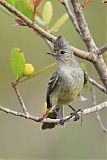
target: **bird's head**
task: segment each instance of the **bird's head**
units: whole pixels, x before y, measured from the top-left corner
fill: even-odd
[[[53,56],[54,58],[60,62],[61,61],[67,63],[69,63],[69,60],[70,62],[73,56],[73,52],[71,47],[69,43],[68,42],[67,43],[65,39],[60,36],[59,35],[55,42],[54,46],[51,52],[47,53]]]

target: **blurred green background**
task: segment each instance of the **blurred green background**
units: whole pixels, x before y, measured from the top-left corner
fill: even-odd
[[[32,121],[6,114],[0,111],[0,159],[35,159],[40,160],[38,159],[48,160],[52,159],[75,160],[79,159],[82,160],[90,159],[88,160],[107,160],[107,136],[101,129],[96,119],[95,113],[87,116],[83,117],[83,126],[80,125],[80,121],[76,122],[68,122],[65,128],[57,127],[53,130],[41,131],[40,128],[40,123],[36,123]],[[10,66],[10,52],[13,47],[18,47],[24,52],[27,62],[34,64],[35,70],[39,70],[41,68],[54,62],[55,60],[51,57],[46,54],[49,50],[47,46],[43,40],[36,34],[32,30],[25,27],[13,27],[15,20],[0,11],[0,104],[7,107],[20,111],[21,108],[14,92],[11,86],[11,81],[13,81],[14,77],[12,74]],[[45,98],[47,83],[50,77],[54,71],[56,67],[53,67],[37,77],[33,79],[27,81],[19,86],[19,89],[27,107],[29,112],[34,115],[39,116],[42,114],[42,108]],[[107,11],[107,5],[102,4],[100,0],[93,0],[84,10],[85,15],[91,32],[98,47],[104,44],[107,40],[107,31],[106,33],[107,25],[106,17]],[[83,43],[79,37],[76,33],[71,23],[68,20],[67,23],[61,28],[59,32],[55,33],[55,36],[62,35],[76,47],[82,49],[86,49]],[[85,108],[90,107],[93,105],[91,100],[90,91],[85,89],[83,89],[82,95],[84,95],[88,98],[87,102],[82,103],[77,100],[74,104],[77,108]],[[55,0],[51,0],[54,8],[54,17],[52,21],[51,25],[65,12],[64,8]],[[94,68],[93,65],[88,62],[78,59],[81,62],[85,63],[90,76],[94,77],[94,79],[101,83],[99,77]],[[97,102],[99,103],[107,99],[107,97],[96,88]],[[105,126],[107,121],[105,110],[102,110],[100,113]],[[70,111],[67,107],[66,112]]]

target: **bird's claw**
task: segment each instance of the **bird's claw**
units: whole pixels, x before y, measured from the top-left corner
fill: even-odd
[[[59,124],[62,125],[64,125],[65,121],[62,117],[62,120],[61,118]]]
[[[79,120],[80,116],[79,117],[78,112],[81,112],[82,114],[83,110],[82,109],[78,109],[78,110],[73,112],[73,113],[70,114],[72,119],[73,116],[75,116],[73,120],[75,121]]]

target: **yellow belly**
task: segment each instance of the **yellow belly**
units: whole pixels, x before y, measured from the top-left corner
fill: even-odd
[[[57,84],[57,85],[52,93],[50,97],[52,104],[57,105],[55,104],[61,105],[59,104],[65,105],[63,104],[68,104],[76,98],[80,92],[83,87],[83,79],[79,79],[78,81],[75,81],[75,83],[72,83],[72,80],[71,83],[64,82],[61,84]]]

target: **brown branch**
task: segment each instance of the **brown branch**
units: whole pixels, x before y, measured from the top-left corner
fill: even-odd
[[[91,52],[95,52],[97,49],[96,45],[89,30],[88,25],[86,21],[83,13],[81,3],[80,5],[80,0],[71,0],[72,5],[74,9],[74,12],[76,16],[79,27],[82,34],[82,39],[85,43],[87,47],[87,49]]]
[[[33,120],[37,122],[40,122],[40,118],[38,117],[31,116],[30,114],[27,116],[23,113],[12,110],[8,108],[6,108],[0,105],[0,110],[6,113],[12,114],[12,115],[20,117],[24,117],[24,118]]]
[[[96,61],[93,63],[100,77],[100,78],[102,81],[106,89],[107,89],[107,67],[101,54],[100,56],[98,56]]]
[[[94,54],[93,53],[80,50],[74,47],[72,47],[73,50],[75,55],[81,58],[85,59],[94,63],[97,70],[103,82],[103,83],[107,89],[107,69],[105,64],[104,63],[103,58],[101,58],[97,59],[97,56]],[[41,28],[37,25],[33,23],[32,22],[31,20],[26,17],[15,8],[13,7],[5,1],[4,0],[0,0],[0,4],[4,6],[6,8],[11,12],[21,19],[23,21],[31,28],[37,32],[43,37],[54,43],[56,39],[56,37],[50,34],[46,31]],[[91,46],[91,41],[90,44]],[[98,59],[98,63],[97,61]]]
[[[0,4],[4,6],[6,8],[11,12],[21,19],[26,24],[35,31],[39,33],[40,35],[53,43],[55,42],[56,38],[56,37],[50,34],[46,31],[37,25],[33,23],[32,22],[32,21],[25,16],[15,8],[9,4],[5,1],[4,0],[0,0]],[[75,55],[81,58],[94,62],[96,60],[96,56],[93,54],[92,53],[83,51],[78,49],[74,47],[72,47],[73,50]]]
[[[72,46],[72,49],[76,57],[77,55],[78,57],[89,61],[93,63],[96,62],[97,58],[98,57],[94,54],[90,52],[84,51],[76,48]]]
[[[76,14],[78,25],[80,29],[82,34],[82,38],[86,45],[89,51],[92,51],[90,52],[87,52],[83,51],[76,48],[72,47],[73,50],[75,55],[79,57],[90,61],[94,63],[95,63],[96,68],[105,86],[107,86],[107,69],[104,68],[107,68],[103,65],[105,64],[101,56],[97,57],[95,54],[91,53],[91,52],[96,52],[97,48],[91,35],[89,31],[88,26],[85,20],[84,16],[82,12],[82,9],[78,0],[71,0],[71,1],[73,4],[75,14]],[[18,17],[24,22],[31,28],[45,38],[53,43],[55,42],[56,38],[56,37],[50,34],[37,25],[33,23],[32,22],[32,21],[22,14],[15,8],[10,5],[5,1],[4,0],[0,0],[0,4],[2,5]],[[17,116],[23,117],[37,122],[43,122],[54,123],[58,123],[60,124],[61,119],[51,119],[47,118],[42,120],[41,117],[36,117],[29,114],[22,113],[20,112],[14,111],[10,109],[0,106],[0,110],[7,113]],[[107,107],[107,101],[105,102],[104,102],[91,108],[84,109],[82,115],[84,115],[95,112],[102,109]],[[69,115],[64,117],[64,121],[67,121],[71,119],[73,120],[76,117],[74,116]],[[25,112],[27,111],[26,108],[23,108],[24,113]],[[81,115],[81,111],[77,114]],[[23,105],[21,103],[19,104]],[[100,68],[101,66],[101,70]],[[19,101],[21,102],[23,101]]]
[[[102,57],[98,57],[94,54],[89,52],[82,51],[74,47],[72,47],[73,50],[75,55],[79,57],[90,61],[93,62],[106,88],[107,90],[107,68]],[[16,8],[13,7],[5,1],[4,0],[0,0],[0,4],[4,6],[6,8],[11,12],[21,19],[23,21],[31,28],[37,32],[43,37],[54,43],[56,39],[56,37],[50,34],[46,31],[41,28],[37,25],[33,23],[32,22],[32,21],[19,12]],[[93,48],[94,45],[94,49],[95,51],[96,46],[95,46],[92,38],[89,32],[88,27],[85,20],[84,16],[82,12],[82,10],[80,6],[80,4],[78,0],[74,1],[75,0],[71,0],[72,3],[76,5],[73,5],[75,10],[75,14],[77,14],[78,25],[80,22],[79,28],[81,25],[81,31],[83,35],[86,39],[89,38],[88,41],[89,46]],[[83,22],[83,26],[82,28],[82,24]],[[93,50],[93,49],[89,49],[92,50]]]
[[[11,114],[15,116],[21,117],[32,120],[37,122],[41,122],[56,123],[56,124],[59,123],[60,125],[61,119],[54,119],[46,118],[42,120],[41,117],[38,117],[30,115],[30,113],[27,117],[24,113],[22,113],[15,111],[12,110],[8,108],[6,108],[0,105],[0,110],[6,113]],[[106,101],[104,102],[103,102],[100,104],[90,108],[84,109],[82,113],[82,116],[85,115],[96,112],[107,107],[107,101]],[[63,119],[64,121],[73,120],[75,119],[75,116],[71,117],[73,116],[69,115],[67,117],[66,115]],[[81,112],[79,112],[78,113],[81,117]]]
[[[50,41],[54,43],[56,39],[56,37],[48,33],[46,33],[48,32],[42,29],[42,28],[35,24],[28,18],[25,16],[15,8],[9,4],[4,0],[0,0],[0,4],[6,8],[12,13],[14,14],[21,19],[21,20],[27,24],[27,26],[28,26],[38,33],[43,37],[44,37]]]
[[[82,39],[85,43],[87,47],[87,48],[90,52],[85,55],[86,54],[82,52],[82,54],[76,50],[75,52],[74,50],[75,55],[77,55],[81,58],[83,58],[91,62],[93,62],[94,65],[106,89],[107,89],[107,69],[106,65],[102,56],[99,56],[99,54],[101,55],[106,49],[107,48],[107,44],[106,44],[102,47],[99,49],[97,48],[95,43],[90,32],[86,21],[83,13],[81,5],[79,0],[71,0],[71,2],[73,6],[75,14],[77,19],[78,25],[80,29],[82,35]],[[95,53],[97,54],[94,54]]]
[[[104,53],[106,50],[107,52],[107,43],[104,45],[95,52],[99,55],[100,55]]]

